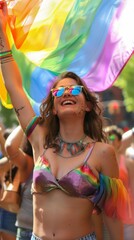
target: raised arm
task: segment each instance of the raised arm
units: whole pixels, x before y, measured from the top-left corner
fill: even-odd
[[[4,132],[2,126],[0,126],[0,146],[3,156],[4,157],[0,159],[0,173],[1,177],[5,177],[4,176],[7,171],[9,171],[10,167],[9,158],[8,160],[8,155],[5,149],[5,142],[6,140],[4,136]]]
[[[1,126],[0,127],[0,145],[1,151],[3,156],[6,156],[7,152],[6,154],[5,147],[5,139],[3,134],[3,130]]]
[[[5,174],[8,170],[9,172],[10,166],[9,159],[6,157],[4,157],[0,159],[0,175],[1,175]]]
[[[24,133],[20,125],[16,127],[8,137],[5,142],[5,148],[6,152],[10,159],[14,162],[14,159],[17,159],[18,155],[19,157],[19,153],[21,150],[22,143],[23,141]],[[15,164],[16,166],[16,161]]]
[[[22,126],[17,126],[12,132],[6,140],[5,144],[5,148],[7,152],[9,158],[11,162],[19,168],[21,176],[21,180],[22,182],[26,180],[29,176],[31,173],[33,169],[33,163],[34,165],[33,158],[32,148],[31,146],[28,142],[21,127]]]
[[[134,140],[134,126],[133,128],[129,130],[122,135],[121,147],[120,147],[119,151],[121,154],[125,154],[126,149],[129,147]]]
[[[24,130],[25,128],[31,119],[35,114],[30,103],[28,98],[26,95],[22,85],[22,78],[18,67],[16,63],[13,58],[8,39],[6,32],[6,30],[8,22],[8,13],[6,3],[5,1],[0,1],[0,52],[1,68],[6,88],[10,96],[12,103],[17,115],[21,125]]]

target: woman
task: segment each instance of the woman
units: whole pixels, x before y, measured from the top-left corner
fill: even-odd
[[[15,225],[16,219],[16,213],[11,212],[1,207],[0,208],[0,240],[6,240],[6,239],[10,240],[14,240],[16,239],[16,235],[17,229]],[[7,168],[7,164],[8,165],[6,162],[6,167],[3,167],[3,160],[7,158],[5,157],[0,160],[0,177],[2,173],[3,175],[4,168]],[[5,187],[7,183],[6,182],[8,181],[9,183],[9,179],[7,175],[6,179],[7,181],[2,181],[2,187]],[[12,168],[12,174],[13,172],[14,170],[16,173],[17,168]],[[3,194],[3,189],[1,190],[2,192]],[[2,193],[1,196],[2,198]]]
[[[15,224],[17,228],[16,240],[29,240],[31,239],[33,223],[33,213],[32,215],[33,209],[32,203],[31,186],[32,182],[33,164],[33,154],[31,145],[27,139],[26,138],[22,129],[19,124],[12,132],[6,140],[5,144],[5,148],[7,152],[8,156],[15,166],[17,166],[19,170],[20,175],[21,187],[21,203],[20,208],[18,214],[17,212],[16,224]]]
[[[133,159],[132,154],[134,151],[131,145],[131,148],[130,146],[130,142],[132,145],[133,139],[133,128],[124,133],[122,129],[114,125],[110,125],[112,126],[107,126],[105,129],[106,134],[108,135],[109,143],[114,147],[118,163],[119,167],[119,177],[122,181],[124,184],[124,185],[128,191],[131,201],[131,206],[132,212],[131,217],[128,222],[124,221],[124,240],[129,240],[134,239],[134,196],[133,192],[134,174],[133,176],[134,168],[134,163]]]
[[[3,191],[9,183],[9,176],[10,164],[7,157],[4,145],[5,145],[6,137],[7,139],[8,135],[12,132],[12,129],[3,129],[1,126],[0,128],[0,145],[2,152],[3,158],[0,159],[0,180],[1,178],[0,199],[1,199],[3,195]],[[16,213],[13,213],[4,209],[0,207],[0,240],[4,240],[6,239],[10,240],[14,240],[16,239],[16,235],[17,229],[15,225],[16,219]],[[15,176],[17,169],[18,168],[12,167],[12,173],[13,177]]]
[[[134,237],[134,178],[133,174],[134,170],[134,143],[133,143],[126,149],[125,156],[125,166],[128,173],[128,181],[129,185],[128,186],[128,190],[130,195],[132,208],[132,217],[130,222],[126,224],[125,223],[124,230],[124,239],[129,240],[133,239]]]
[[[1,3],[0,19],[1,55],[1,66],[4,80],[20,123],[29,138],[33,148],[34,158],[34,167],[32,191],[33,197],[33,234],[32,239],[54,239],[58,240],[89,239],[96,239],[93,229],[91,218],[93,209],[97,211],[104,210],[107,215],[106,220],[112,239],[117,240],[122,240],[122,223],[117,219],[122,217],[120,209],[116,206],[119,202],[114,202],[108,192],[106,186],[106,178],[110,188],[114,185],[109,183],[113,182],[119,190],[123,189],[122,194],[120,191],[120,197],[124,199],[123,194],[127,195],[121,181],[113,178],[118,178],[118,167],[113,147],[103,142],[105,139],[102,129],[102,114],[95,96],[91,94],[79,77],[73,73],[66,73],[54,84],[46,100],[41,105],[41,124],[39,124],[40,118],[37,118],[22,87],[22,79],[18,68],[13,58],[5,31],[8,16],[5,1]],[[109,216],[117,216],[113,219]],[[124,203],[123,208],[126,208]]]

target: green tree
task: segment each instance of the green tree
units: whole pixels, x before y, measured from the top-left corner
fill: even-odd
[[[18,121],[17,120],[15,112],[14,114],[14,109],[9,109],[5,108],[0,102],[0,122],[7,128],[11,128],[15,126],[16,125],[18,125]]]
[[[123,94],[124,98],[124,103],[127,111],[129,112],[133,112],[134,110],[134,55],[133,55],[124,68],[122,72],[116,81],[114,85],[117,86],[122,89]]]

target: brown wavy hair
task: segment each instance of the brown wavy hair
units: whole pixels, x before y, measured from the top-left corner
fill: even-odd
[[[61,80],[65,78],[71,78],[75,80],[78,85],[80,85],[84,86],[83,90],[82,90],[86,100],[90,104],[91,108],[90,112],[86,112],[84,122],[83,129],[84,127],[84,133],[88,136],[95,140],[95,141],[106,142],[106,138],[105,134],[103,130],[103,115],[102,117],[103,110],[101,105],[96,95],[89,90],[84,82],[79,76],[72,72],[65,72],[59,76],[51,88],[55,88],[56,86],[60,81]],[[49,94],[47,97],[42,103],[40,107],[40,112],[42,120],[45,124],[48,130],[48,135],[47,133],[46,139],[45,148],[52,147],[56,146],[55,145],[55,140],[59,133],[59,120],[57,116],[53,114],[53,108],[54,98],[52,95],[51,90]]]

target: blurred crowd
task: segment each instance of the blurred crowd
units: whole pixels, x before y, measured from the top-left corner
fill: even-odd
[[[21,205],[18,213],[14,213],[7,210],[3,208],[0,208],[0,240],[30,240],[32,235],[33,218],[32,207],[32,202],[31,187],[32,181],[33,159],[33,155],[31,146],[29,142],[25,136],[23,131],[19,125],[13,129],[5,129],[1,123],[0,128],[0,196],[2,197],[3,190],[8,186],[9,182],[9,176],[10,166],[12,166],[12,173],[14,177],[18,170],[20,174],[21,192]],[[115,125],[111,125],[104,128],[107,138],[108,144],[110,144],[114,147],[119,168],[119,177],[123,182],[129,193],[131,201],[131,217],[129,222],[123,222],[124,236],[124,240],[134,240],[134,128],[127,130],[126,132],[122,129]],[[111,240],[108,230],[103,221],[103,215],[101,214],[97,215],[93,214],[93,218],[94,226],[98,240]]]

